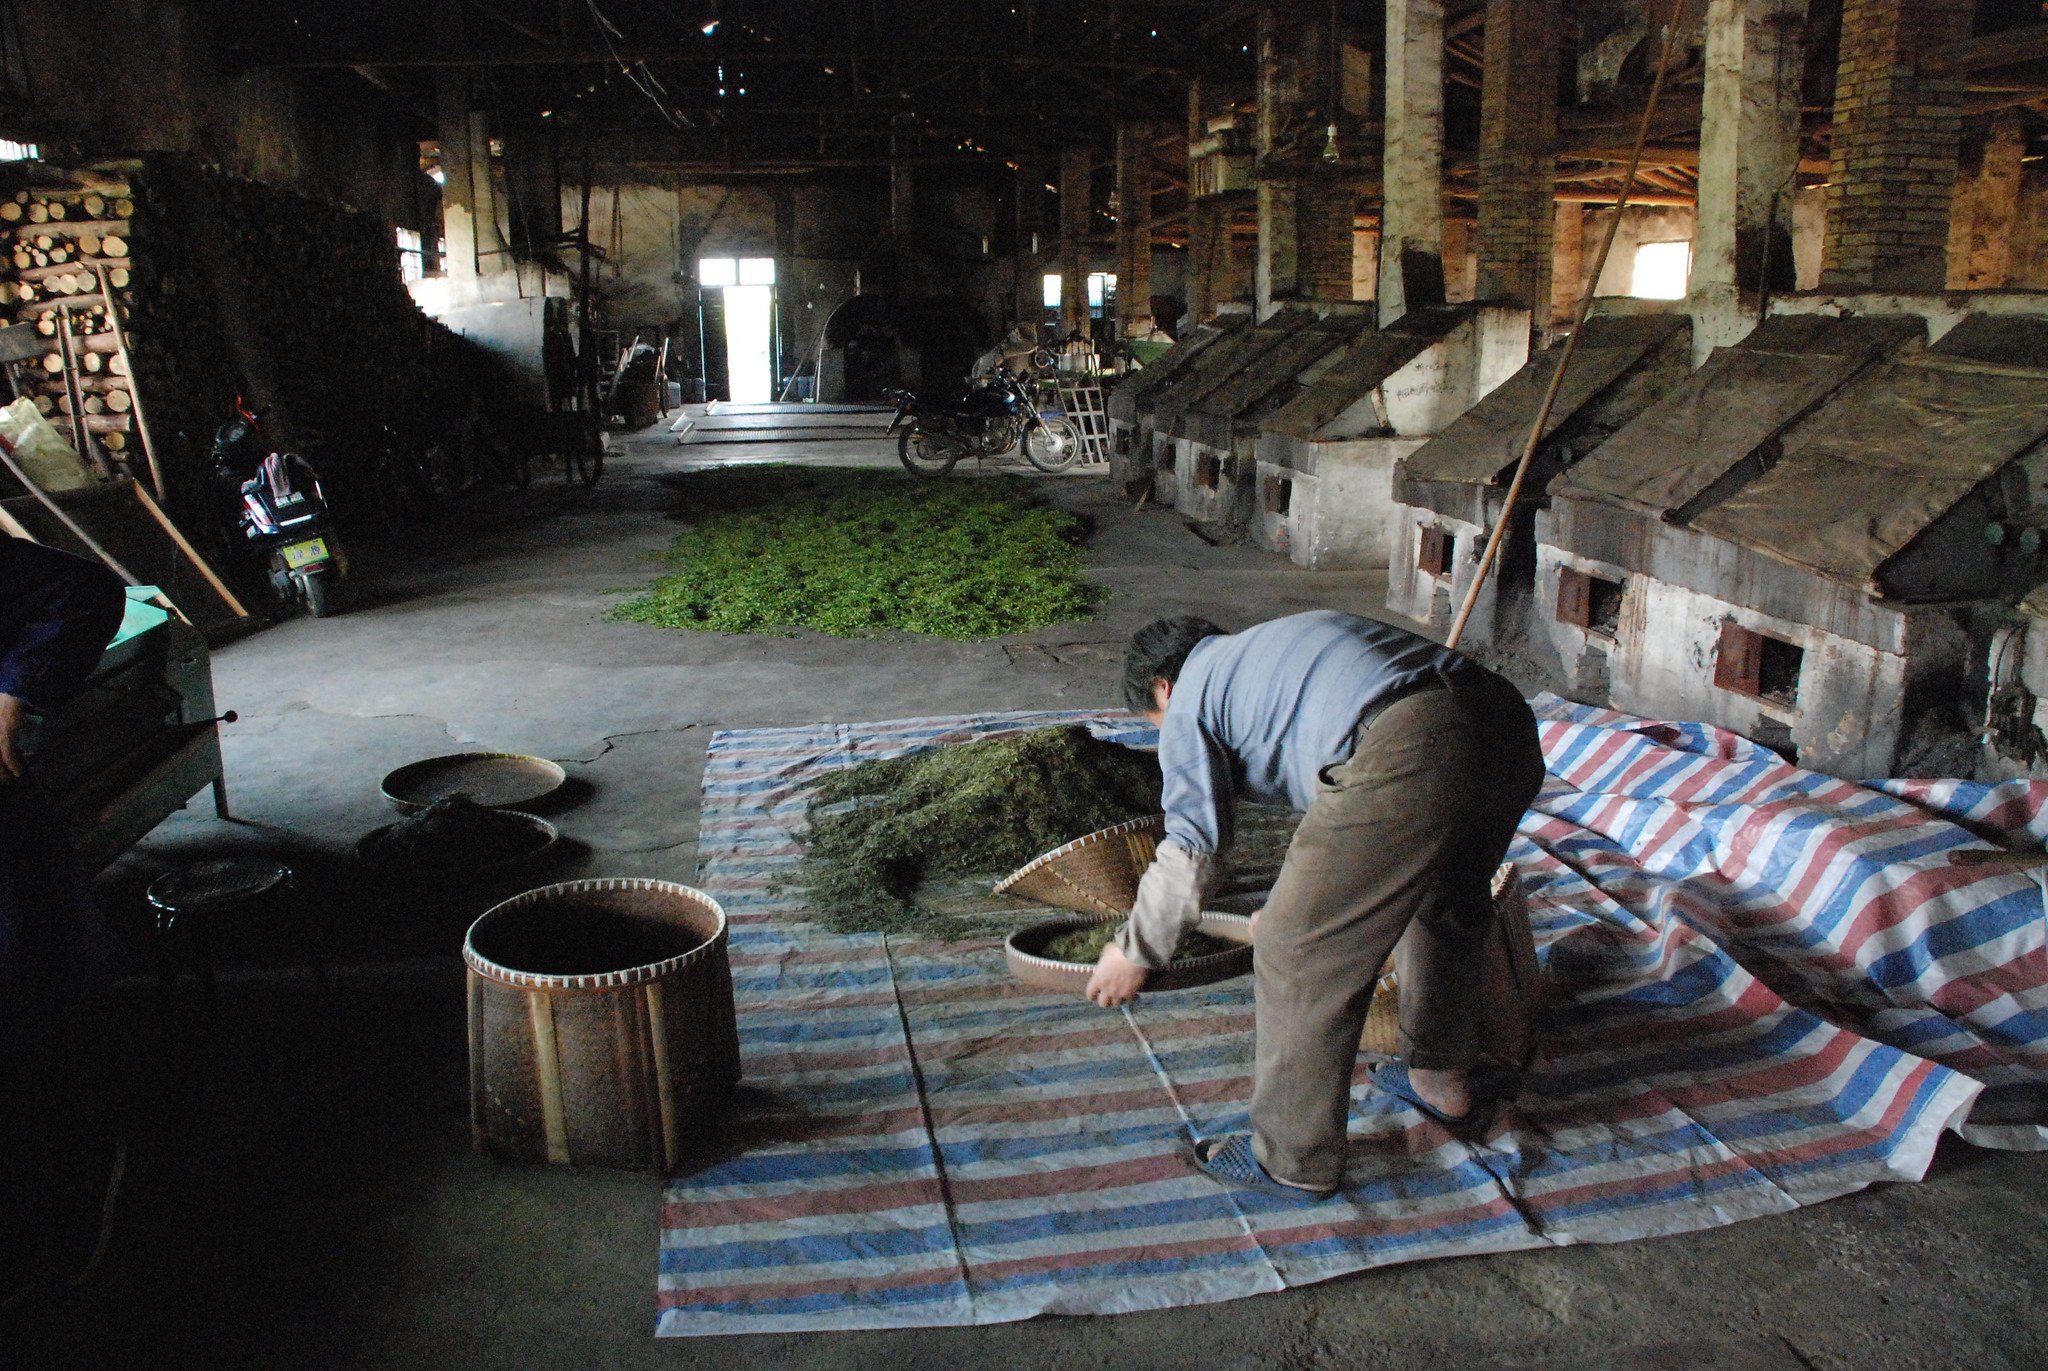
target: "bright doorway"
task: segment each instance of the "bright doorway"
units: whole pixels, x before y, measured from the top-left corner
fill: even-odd
[[[735,403],[761,403],[773,400],[776,359],[775,261],[771,258],[707,258],[699,261],[700,318],[703,328],[704,373],[711,395],[722,389],[725,398]]]

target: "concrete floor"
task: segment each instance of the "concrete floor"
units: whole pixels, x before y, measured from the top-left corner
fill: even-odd
[[[776,458],[894,466],[881,444],[677,448],[659,429],[625,444],[593,492],[544,481],[527,493],[470,501],[412,550],[362,548],[354,611],[324,622],[292,621],[220,651],[219,700],[244,716],[225,736],[238,825],[215,822],[202,803],[169,821],[102,883],[111,914],[134,935],[140,887],[167,862],[221,850],[281,851],[300,863],[333,925],[339,968],[323,990],[276,931],[244,932],[213,1016],[188,1001],[164,1010],[140,980],[117,997],[125,1073],[113,1093],[133,1153],[109,1261],[89,1288],[0,1318],[0,1367],[419,1367],[1277,1367],[1835,1368],[2048,1367],[2048,1317],[2040,1306],[2048,1164],[1947,1142],[1928,1184],[1885,1187],[1803,1212],[1676,1239],[1396,1267],[1278,1295],[1166,1313],[889,1333],[657,1341],[652,1337],[658,1183],[651,1179],[499,1165],[468,1150],[460,932],[503,888],[414,899],[351,884],[337,858],[358,835],[390,819],[375,790],[385,770],[427,754],[471,748],[536,751],[564,762],[577,784],[558,821],[577,847],[561,872],[691,878],[703,751],[715,727],[1112,702],[1123,637],[1157,613],[1203,612],[1229,626],[1305,607],[1378,608],[1381,577],[1306,573],[1252,548],[1209,547],[1169,512],[1118,505],[1102,478],[1047,479],[1052,498],[1093,518],[1096,573],[1115,593],[1098,620],[991,643],[692,635],[600,621],[613,591],[643,583],[688,501],[692,463]]]

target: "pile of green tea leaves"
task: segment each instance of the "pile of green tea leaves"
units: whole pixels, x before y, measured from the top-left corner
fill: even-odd
[[[1093,964],[1124,925],[1116,922],[1103,923],[1074,930],[1051,940],[1045,946],[1042,955],[1050,959],[1074,963]],[[1172,962],[1181,963],[1235,949],[1239,944],[1197,931],[1184,933],[1175,949]]]
[[[677,481],[690,522],[664,555],[671,571],[607,617],[668,627],[742,633],[774,633],[806,628],[845,638],[896,630],[967,640],[986,639],[1089,618],[1105,590],[1082,578],[1084,525],[1074,516],[1041,503],[1028,481],[1013,477],[927,481],[887,471],[758,466],[699,472]]]
[[[799,873],[814,913],[835,932],[881,931],[952,937],[980,931],[917,903],[918,886],[928,881],[977,876],[1000,877],[1047,850],[1110,825],[1160,811],[1161,778],[1155,755],[1094,738],[1085,727],[1074,725],[936,748],[900,758],[864,762],[830,777],[811,800],[809,840]]]

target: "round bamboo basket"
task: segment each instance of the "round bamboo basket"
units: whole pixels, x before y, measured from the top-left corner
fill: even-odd
[[[1071,994],[1082,993],[1095,964],[1065,961],[1040,955],[1041,950],[1052,940],[1074,930],[1122,919],[1123,915],[1104,917],[1069,917],[1035,924],[1011,934],[1005,944],[1006,965],[1015,978],[1036,988]],[[1247,916],[1212,911],[1203,913],[1198,931],[1241,944],[1223,951],[1175,962],[1147,977],[1143,990],[1147,993],[1193,988],[1251,972],[1253,961]]]
[[[1084,836],[1040,856],[996,884],[994,892],[1101,917],[1125,918],[1135,903],[1138,885],[1165,834],[1165,816],[1151,816],[1126,821]]]
[[[600,878],[541,887],[496,905],[477,920],[466,937],[473,1140],[478,1149],[516,1160],[672,1172],[714,1123],[740,1077],[739,1054],[725,915],[715,900],[689,887],[653,880]]]
[[[1495,917],[1481,952],[1483,964],[1482,993],[1475,1009],[1484,1065],[1520,1071],[1534,1058],[1541,1007],[1540,978],[1526,902],[1516,868],[1508,862],[1497,870],[1492,887]],[[1361,1052],[1388,1057],[1400,1056],[1400,979],[1406,939],[1382,970],[1361,1036]]]

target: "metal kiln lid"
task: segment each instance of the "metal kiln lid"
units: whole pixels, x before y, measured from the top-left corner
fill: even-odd
[[[1559,344],[1533,356],[1523,368],[1404,461],[1409,479],[1480,485],[1493,484],[1518,461],[1563,348]],[[1691,323],[1683,314],[1599,316],[1586,321],[1585,332],[1546,425],[1543,438],[1551,438],[1581,410]]]
[[[1690,521],[1693,527],[1781,560],[1860,587],[1877,589],[1877,570],[1998,470],[2048,436],[2048,318],[1972,317],[1957,326],[1931,348],[1903,353],[1870,368],[1784,436],[1782,458],[1767,472]]]
[[[1678,510],[1702,495],[1874,361],[1926,335],[1920,318],[1834,318],[1812,314],[1770,318],[1734,347],[1718,349],[1686,383],[1662,397],[1583,460],[1559,474],[1549,488],[1557,496],[1600,499],[1659,514]]]

